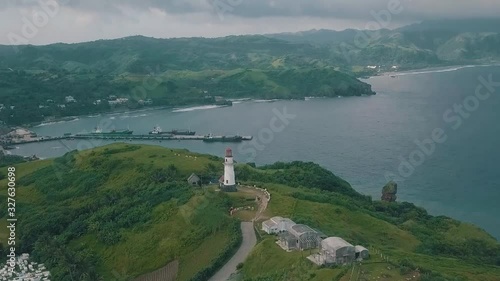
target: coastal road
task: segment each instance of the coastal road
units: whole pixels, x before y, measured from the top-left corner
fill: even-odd
[[[242,243],[240,247],[234,256],[208,281],[226,281],[231,275],[237,271],[236,266],[240,263],[244,262],[247,257],[250,253],[253,247],[255,246],[257,241],[252,222],[241,222],[242,239]]]

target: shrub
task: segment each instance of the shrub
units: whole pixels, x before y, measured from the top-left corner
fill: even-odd
[[[244,264],[245,263],[239,263],[236,267],[237,270],[241,270],[243,268]]]

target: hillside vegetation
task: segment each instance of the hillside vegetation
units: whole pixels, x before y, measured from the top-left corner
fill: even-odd
[[[261,232],[262,239],[243,266],[241,272],[245,281],[284,280],[350,280],[351,270],[359,275],[360,280],[461,280],[496,281],[500,275],[500,244],[491,236],[475,226],[442,216],[435,217],[430,215],[423,209],[406,202],[398,203],[380,202],[358,194],[350,188],[349,184],[314,163],[293,162],[288,164],[280,163],[258,169],[240,165],[238,171],[239,179],[245,180],[248,184],[262,186],[271,192],[272,198],[268,206],[267,217],[283,216],[320,230],[328,236],[340,236],[354,245],[364,245],[372,250],[372,258],[360,267],[319,268],[305,259],[312,251],[287,253],[274,243],[275,237]],[[418,278],[412,279],[417,274]]]
[[[144,107],[144,101],[151,100],[154,106],[178,106],[198,104],[215,104],[218,96],[225,99],[244,98],[273,99],[302,99],[307,96],[325,96],[330,97],[372,95],[371,86],[358,80],[354,77],[339,71],[340,64],[331,59],[327,48],[303,44],[295,44],[262,36],[236,36],[212,39],[196,38],[170,39],[156,39],[137,36],[114,40],[105,40],[75,44],[56,44],[45,46],[0,46],[0,97],[5,107],[0,113],[0,119],[10,124],[20,124],[42,121],[47,117],[58,117],[108,111],[119,107],[130,109]],[[109,106],[108,101],[110,96],[128,98],[128,102],[117,106]],[[76,99],[77,103],[65,103],[65,98],[68,94]],[[95,105],[96,100],[102,101]]]
[[[123,144],[115,144],[82,152],[72,152],[56,159],[16,164],[18,182],[17,199],[19,252],[30,252],[35,260],[46,264],[56,280],[129,280],[165,266],[174,260],[179,262],[178,280],[205,280],[231,256],[241,239],[238,220],[229,216],[229,208],[255,204],[248,194],[228,194],[217,192],[211,187],[202,189],[187,184],[186,179],[193,171],[207,181],[222,174],[221,158],[152,146]],[[244,280],[298,280],[350,280],[347,271],[356,272],[362,281],[380,277],[384,280],[399,280],[418,273],[419,277],[411,280],[462,280],[497,281],[500,274],[500,244],[480,228],[445,217],[433,217],[424,210],[409,203],[387,203],[373,200],[354,191],[348,183],[316,164],[300,162],[279,163],[258,168],[239,163],[236,170],[238,181],[267,188],[272,195],[265,216],[284,216],[318,229],[330,236],[340,236],[354,244],[361,244],[371,249],[372,257],[367,264],[357,267],[319,268],[306,259],[310,251],[287,253],[274,243],[275,237],[259,233],[260,241],[244,264],[240,266],[240,277]],[[0,192],[0,227],[5,228],[5,192]],[[1,231],[0,241],[6,245],[6,231]],[[253,217],[243,212],[236,217]],[[384,254],[381,259],[374,251]],[[3,178],[0,186],[6,186]]]
[[[178,280],[205,280],[232,254],[240,242],[239,223],[228,215],[230,200],[225,194],[197,188],[187,184],[186,179],[193,172],[210,175],[221,171],[211,169],[221,162],[216,158],[197,155],[183,150],[170,150],[153,147],[118,144],[79,153],[71,152],[60,158],[17,165],[18,186],[16,198],[18,221],[18,253],[30,252],[34,259],[46,264],[56,281],[72,280],[128,280],[163,267],[174,260],[179,262]],[[4,189],[6,180],[1,180],[1,227],[6,230],[6,193]],[[6,246],[6,232],[2,230],[0,240]],[[2,246],[1,260],[7,257]]]

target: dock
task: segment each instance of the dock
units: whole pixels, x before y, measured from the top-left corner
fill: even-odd
[[[101,140],[124,141],[131,141],[135,140],[146,141],[175,141],[188,140],[195,141],[193,140],[202,141],[207,138],[207,136],[201,135],[156,135],[152,134],[144,135],[122,135],[100,134],[73,134],[57,137],[41,137],[35,138],[28,140],[21,140],[10,142],[3,145],[9,146],[33,143],[54,141],[63,140],[93,139]],[[254,138],[251,136],[241,136],[241,141],[249,141]],[[211,136],[217,138],[222,138],[225,136]]]

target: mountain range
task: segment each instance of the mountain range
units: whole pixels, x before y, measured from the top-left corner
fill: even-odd
[[[141,101],[149,99],[157,106],[177,106],[214,103],[217,98],[301,99],[308,96],[334,97],[372,95],[371,86],[355,78],[390,71],[452,65],[496,63],[500,58],[500,35],[498,19],[480,20],[453,20],[423,22],[393,30],[383,29],[375,31],[347,30],[342,31],[316,30],[302,32],[260,35],[231,36],[220,38],[184,38],[160,39],[135,36],[119,39],[70,44],[61,43],[43,46],[0,46],[0,96],[6,109],[0,111],[0,119],[9,124],[21,124],[42,121],[49,118],[114,110],[106,104],[95,106],[96,100],[104,100],[113,95],[130,99],[123,107],[130,109],[142,107]],[[59,106],[69,94],[80,103],[68,105],[69,109]],[[55,104],[46,104],[49,99]]]

